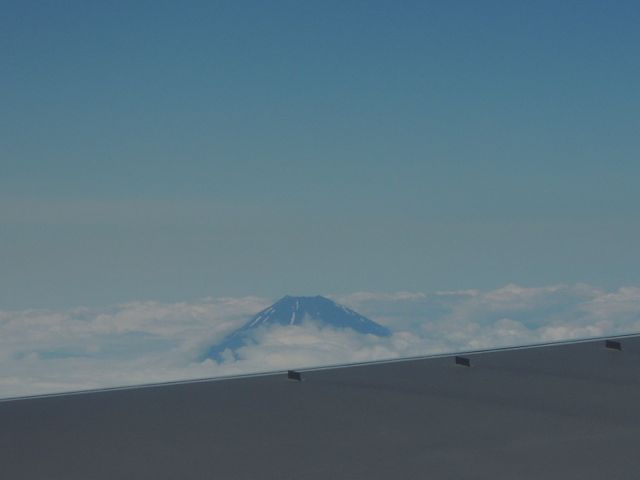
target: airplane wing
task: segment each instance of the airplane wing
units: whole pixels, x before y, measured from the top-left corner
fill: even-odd
[[[570,479],[634,478],[640,468],[639,442],[640,434],[640,335],[618,338],[440,356],[214,380],[199,381],[7,400],[0,402],[0,470],[3,478],[64,480],[165,479],[318,479]]]

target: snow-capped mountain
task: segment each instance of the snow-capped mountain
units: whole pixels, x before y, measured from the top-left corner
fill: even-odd
[[[222,353],[228,349],[232,352],[245,345],[250,341],[250,334],[256,329],[273,325],[299,325],[306,321],[313,321],[321,325],[337,328],[349,328],[359,333],[384,337],[392,334],[388,329],[350,309],[322,296],[290,296],[286,295],[271,306],[258,313],[243,326],[230,334],[220,343],[211,347],[208,351],[206,356],[217,360],[222,360]]]

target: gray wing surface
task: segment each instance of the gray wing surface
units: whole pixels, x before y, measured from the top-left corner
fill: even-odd
[[[318,479],[630,479],[640,470],[639,440],[640,436],[640,336],[618,338],[622,349],[606,348],[604,340],[464,354],[469,366],[451,356],[302,371],[302,381],[291,381],[285,372],[259,376],[22,399],[0,402],[0,465],[3,479],[87,480],[116,479]]]

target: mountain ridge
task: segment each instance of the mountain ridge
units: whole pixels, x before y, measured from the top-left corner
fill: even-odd
[[[390,330],[360,314],[323,296],[296,296],[286,295],[270,306],[257,313],[241,327],[228,335],[219,343],[209,348],[206,357],[222,361],[224,352],[230,350],[237,359],[236,350],[251,342],[251,333],[259,328],[274,325],[289,326],[300,325],[310,320],[325,326],[342,329],[348,328],[360,334],[370,334],[381,337],[391,336]]]

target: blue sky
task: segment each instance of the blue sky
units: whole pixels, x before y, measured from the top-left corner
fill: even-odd
[[[511,282],[529,286],[584,282],[609,289],[639,284],[639,143],[640,7],[637,2],[235,2],[8,2],[0,3],[0,133],[0,307],[9,309],[102,305],[146,299],[170,302],[187,298],[254,295],[273,298],[283,295],[367,291],[493,289]]]

